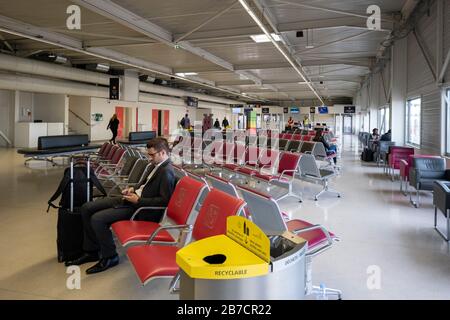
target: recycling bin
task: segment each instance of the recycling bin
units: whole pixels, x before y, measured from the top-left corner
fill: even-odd
[[[194,242],[178,251],[176,259],[180,269],[180,299],[197,300],[207,299],[218,300],[237,300],[303,299],[305,295],[306,261],[307,241],[289,232],[265,236],[261,230],[259,237],[266,237],[267,245],[270,250],[270,257],[259,253],[256,243],[258,239],[250,239],[243,237],[238,241],[227,232],[227,235],[220,235]],[[255,225],[247,221],[247,227],[255,230]],[[242,219],[242,217],[230,217]]]

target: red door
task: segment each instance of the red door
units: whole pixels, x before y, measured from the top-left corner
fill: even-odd
[[[152,112],[152,130],[156,131],[157,133],[158,131],[158,122],[159,118],[158,114],[158,110],[153,109]]]
[[[163,133],[164,136],[168,136],[169,134],[169,110],[164,110],[164,116]]]
[[[123,125],[125,120],[124,117],[124,107],[116,106],[115,108],[115,112],[119,121],[118,133],[118,137],[121,138],[123,138]]]

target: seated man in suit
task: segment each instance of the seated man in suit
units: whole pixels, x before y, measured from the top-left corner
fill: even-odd
[[[166,139],[162,138],[154,138],[148,142],[147,146],[148,154],[154,166],[147,179],[141,186],[136,187],[136,190],[131,187],[122,191],[122,197],[109,197],[86,203],[81,207],[81,212],[83,223],[84,236],[83,245],[84,254],[76,260],[66,262],[66,265],[79,265],[90,262],[100,261],[92,267],[86,270],[86,274],[91,274],[104,271],[118,264],[119,260],[110,227],[112,223],[122,220],[130,219],[134,212],[140,207],[162,207],[167,206],[175,187],[175,178],[169,155],[169,147]],[[163,214],[164,210],[153,210],[149,220],[159,222]]]

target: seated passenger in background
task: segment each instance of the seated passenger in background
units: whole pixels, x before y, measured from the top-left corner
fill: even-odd
[[[337,148],[335,144],[332,144],[328,142],[322,134],[322,130],[318,129],[317,131],[316,129],[316,134],[313,139],[313,141],[317,142],[321,142],[324,146],[327,153],[327,155],[334,154],[332,153],[337,153]],[[338,163],[337,162],[337,157],[333,157],[334,164]]]
[[[118,264],[119,260],[110,227],[115,222],[130,219],[134,212],[141,207],[163,207],[167,206],[175,187],[175,178],[174,173],[169,155],[169,147],[166,139],[162,138],[154,138],[148,142],[147,146],[148,154],[154,166],[146,181],[135,189],[131,187],[122,191],[123,197],[108,197],[85,203],[81,208],[81,212],[84,236],[83,245],[84,254],[80,257],[72,261],[67,261],[65,265],[80,265],[89,262],[93,262],[100,261],[92,267],[86,270],[86,274],[91,274],[101,272]],[[152,221],[159,222],[163,214],[163,210],[153,210],[148,220]]]
[[[391,136],[391,130],[390,128],[387,132],[380,137],[380,141],[391,141],[392,137]]]
[[[377,127],[376,129],[375,127],[372,131],[372,133],[370,139],[370,140],[377,141],[380,139],[380,135],[379,135]]]
[[[376,152],[379,144],[380,136],[377,128],[374,128],[370,137],[369,146],[370,149],[374,152]]]

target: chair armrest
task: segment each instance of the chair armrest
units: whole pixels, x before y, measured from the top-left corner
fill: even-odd
[[[192,225],[186,224],[182,225],[178,225],[162,226],[159,227],[151,234],[146,243],[146,245],[150,245],[153,241],[154,239],[160,231],[164,230],[181,229],[181,230],[184,229],[190,232],[191,232],[193,228]]]
[[[438,185],[445,193],[450,193],[450,189],[448,185],[448,182],[437,181],[433,182]]]
[[[400,162],[400,174],[401,176],[405,175],[406,171],[405,173],[406,168],[408,165],[407,161],[403,159]]]
[[[327,229],[326,229],[321,225],[314,225],[312,226],[300,229],[293,230],[291,231],[297,235],[299,235],[302,233],[308,232],[313,230],[320,229],[327,239],[327,243],[312,251],[307,253],[306,256],[314,256],[318,254],[332,246],[333,242],[333,240],[330,235]]]
[[[295,170],[283,170],[281,174],[278,179],[280,182],[282,178],[284,178],[285,173],[290,172],[294,173],[293,174],[292,176],[289,176],[290,180],[293,180],[296,172],[297,172],[297,169],[293,169]]]
[[[449,181],[450,181],[450,169],[446,169],[445,172],[445,179]]]
[[[168,208],[166,207],[154,207],[148,206],[150,207],[140,207],[135,211],[130,219],[130,220],[134,220],[137,214],[142,211],[145,210],[164,210]]]

